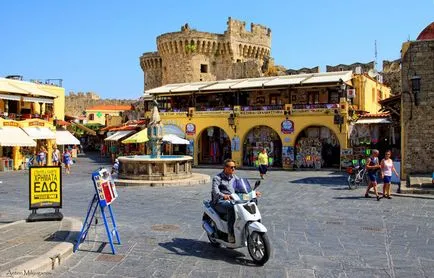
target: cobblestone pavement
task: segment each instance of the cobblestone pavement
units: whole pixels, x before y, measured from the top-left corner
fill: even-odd
[[[346,188],[344,174],[327,171],[302,171],[298,172],[270,171],[260,188],[263,195],[259,202],[264,224],[267,228],[272,247],[272,254],[267,264],[261,268],[253,265],[246,248],[233,250],[211,247],[201,227],[202,200],[210,197],[210,184],[169,188],[135,187],[118,187],[119,197],[113,204],[122,243],[117,249],[117,255],[111,255],[102,220],[92,227],[85,242],[81,244],[80,250],[52,273],[53,277],[316,277],[434,277],[434,200],[396,197],[379,201],[363,198],[364,188],[351,191]],[[63,215],[84,219],[88,204],[93,194],[93,185],[90,179],[90,172],[101,165],[109,165],[82,156],[72,169],[73,174],[63,176]],[[28,216],[28,175],[24,172],[0,173],[0,224],[23,219]],[[255,179],[259,176],[256,171],[236,170],[239,176]],[[197,172],[213,175],[220,169],[193,169]]]

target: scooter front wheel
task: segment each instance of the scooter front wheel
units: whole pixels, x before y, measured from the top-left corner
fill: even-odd
[[[254,231],[249,236],[247,245],[249,253],[253,260],[255,264],[260,265],[264,265],[268,260],[270,256],[271,249],[270,244],[268,237],[265,233],[261,233]]]

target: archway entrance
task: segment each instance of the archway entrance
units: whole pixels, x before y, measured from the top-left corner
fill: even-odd
[[[227,134],[221,128],[214,126],[207,128],[203,130],[199,138],[200,141],[198,143],[200,152],[198,156],[199,164],[204,164],[221,165],[225,159],[232,157],[231,148],[231,143],[229,138]]]
[[[338,168],[340,161],[340,146],[339,141],[333,131],[326,127],[322,126],[310,126],[301,131],[296,140],[295,147],[295,168],[313,168],[317,169],[322,168]]]
[[[269,127],[261,125],[253,128],[249,131],[244,139],[243,146],[243,166],[255,166],[259,152],[265,147],[267,150],[269,161],[270,166],[277,167],[282,167],[282,144],[281,139],[276,131]]]

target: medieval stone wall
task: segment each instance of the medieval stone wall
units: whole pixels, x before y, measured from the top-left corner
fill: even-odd
[[[152,52],[144,53],[140,58],[140,63],[145,79],[145,90],[171,83],[177,83],[220,80],[231,78],[245,78],[262,76],[265,71],[263,67],[270,57],[271,45],[271,30],[265,26],[251,23],[250,31],[246,30],[245,22],[228,18],[227,29],[223,34],[217,34],[197,31],[189,28],[188,24],[181,27],[181,31],[163,34],[157,37],[157,46],[158,52]]]
[[[326,72],[346,71],[350,71],[351,69],[354,73],[355,72],[357,67],[361,67],[362,71],[361,73],[367,73],[370,69],[374,69],[374,61],[367,63],[355,63],[348,65],[344,64],[334,65],[336,66],[327,65],[326,68]]]
[[[98,105],[130,105],[137,100],[119,99],[101,99],[96,93],[90,92],[86,93],[78,92],[79,93],[70,92],[68,96],[65,96],[65,114],[69,116],[75,116],[77,117],[83,115],[83,111],[87,108]]]
[[[393,95],[400,94],[401,92],[401,59],[396,59],[398,60],[390,61],[384,60],[383,63],[383,70],[381,74],[382,74],[383,78],[383,83],[391,88],[391,92]]]
[[[308,68],[294,69],[287,69],[286,72],[289,75],[301,74],[306,73],[319,73],[320,71],[319,66],[317,66],[312,68]]]
[[[434,120],[434,40],[416,41],[404,43],[401,70],[402,90],[403,92],[401,100],[401,124],[403,136],[402,143],[402,148],[403,156],[402,167],[405,174],[403,178],[410,174],[423,173],[431,174],[433,170],[434,160],[434,130],[433,126]],[[416,75],[421,77],[420,82],[419,105],[415,105],[411,87],[411,78]]]

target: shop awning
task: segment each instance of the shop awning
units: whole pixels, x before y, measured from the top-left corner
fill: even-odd
[[[163,136],[162,141],[165,142],[172,144],[180,144],[187,145],[191,143],[188,140],[184,139],[183,139],[173,134],[168,134]]]
[[[80,143],[80,141],[72,134],[69,131],[65,130],[56,130],[55,137],[56,135],[56,144],[59,145],[79,145]]]
[[[168,124],[163,126],[163,135],[173,134],[181,138],[185,138],[186,137],[184,131],[177,126],[175,125]]]
[[[95,135],[94,136],[96,135],[96,131],[93,130],[81,124],[73,122],[70,123],[74,125],[77,127],[87,133],[91,135]]]
[[[139,132],[134,134],[126,139],[125,138],[122,142],[123,144],[136,143],[143,143],[149,141],[147,134],[147,127]]]
[[[128,131],[118,131],[112,135],[104,139],[106,141],[117,141],[130,134],[134,132],[135,131],[130,130]]]
[[[21,100],[21,97],[16,95],[2,94],[0,94],[0,99],[8,100],[19,101]]]
[[[36,142],[25,133],[21,128],[16,127],[2,126],[4,127],[0,127],[0,146],[29,146],[34,147],[36,146]]]
[[[54,103],[54,100],[52,99],[44,98],[28,97],[23,97],[23,101],[26,102],[44,103]]]
[[[355,124],[389,124],[392,122],[387,118],[372,118],[370,119],[360,119],[355,122]]]
[[[56,139],[55,133],[50,130],[49,128],[45,127],[23,127],[22,129],[33,139],[39,140],[37,139]]]

